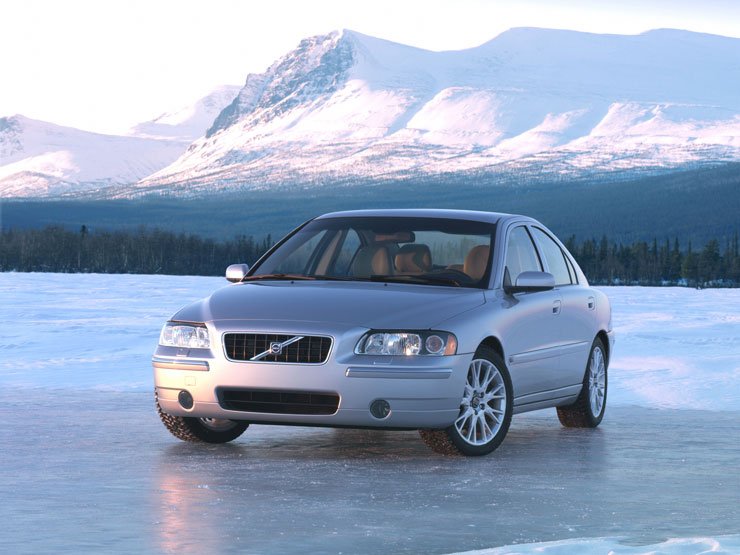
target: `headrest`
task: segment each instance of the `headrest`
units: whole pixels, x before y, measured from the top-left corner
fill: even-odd
[[[387,275],[391,273],[390,260],[390,256],[386,246],[374,244],[366,246],[360,249],[356,255],[352,265],[352,274],[356,276]]]
[[[486,245],[479,245],[472,248],[466,257],[464,264],[463,271],[475,280],[480,280],[485,273],[490,253],[490,247]]]
[[[411,272],[418,273],[428,271],[432,265],[430,248],[426,245],[422,244],[406,244],[401,247],[395,257],[395,267],[398,272]]]

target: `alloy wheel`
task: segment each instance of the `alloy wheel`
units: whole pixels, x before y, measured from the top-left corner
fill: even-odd
[[[606,368],[604,356],[600,347],[595,347],[592,352],[589,368],[588,386],[589,390],[589,399],[591,412],[594,416],[598,416],[601,412],[604,404],[606,388]]]
[[[505,382],[500,372],[493,363],[485,359],[474,359],[470,364],[459,416],[454,424],[461,438],[470,445],[481,446],[489,443],[494,439],[504,423],[507,405],[507,398]]]

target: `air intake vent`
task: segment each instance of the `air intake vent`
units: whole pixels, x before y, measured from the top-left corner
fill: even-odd
[[[248,412],[280,414],[309,415],[330,415],[337,412],[340,397],[336,394],[295,391],[282,391],[235,389],[221,389],[218,393],[219,402],[222,408],[229,410]]]

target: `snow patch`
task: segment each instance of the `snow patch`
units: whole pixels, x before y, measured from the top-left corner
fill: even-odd
[[[625,544],[618,538],[591,538],[516,545],[488,549],[460,552],[455,555],[528,555],[533,554],[556,555],[588,555],[596,553],[612,555],[654,555],[658,553],[662,555],[699,555],[710,554],[729,555],[740,553],[740,535],[728,535],[709,538],[705,537],[679,538],[674,538],[658,543],[637,546]]]

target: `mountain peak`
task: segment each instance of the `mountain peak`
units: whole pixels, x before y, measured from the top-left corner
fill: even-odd
[[[13,128],[28,122],[33,122],[38,121],[17,113],[10,116],[0,117],[0,133],[13,127]]]
[[[252,119],[256,122],[266,122],[286,112],[299,104],[312,101],[336,91],[346,81],[347,73],[354,61],[352,43],[355,32],[335,31],[325,35],[312,36],[302,40],[297,48],[277,60],[265,73],[248,75],[245,85],[233,102],[222,111],[205,134],[207,138],[228,127],[245,117]]]
[[[0,117],[0,145],[4,141],[3,136],[7,139],[12,136],[18,136],[24,133],[31,132],[42,132],[50,135],[69,132],[78,132],[79,130],[40,120],[30,118],[22,114],[13,114],[15,115],[4,117]],[[2,153],[0,153],[0,161],[2,161]]]
[[[206,134],[208,138],[240,121],[246,125],[261,124],[279,117],[298,106],[325,100],[344,86],[351,77],[371,83],[376,77],[387,78],[389,82],[398,83],[409,78],[415,81],[420,67],[423,73],[431,58],[437,53],[371,36],[349,29],[341,29],[325,34],[302,39],[296,48],[279,59],[267,69],[265,73],[248,75],[245,85],[235,100],[220,114]]]
[[[139,124],[130,130],[129,134],[134,136],[156,138],[164,138],[191,142],[203,136],[215,118],[238,94],[241,87],[234,85],[224,85],[216,88],[206,95],[193,103],[178,110],[164,113],[150,121]]]
[[[19,117],[16,113],[15,115],[11,116],[0,117],[0,133],[8,132],[15,128],[18,122]]]

